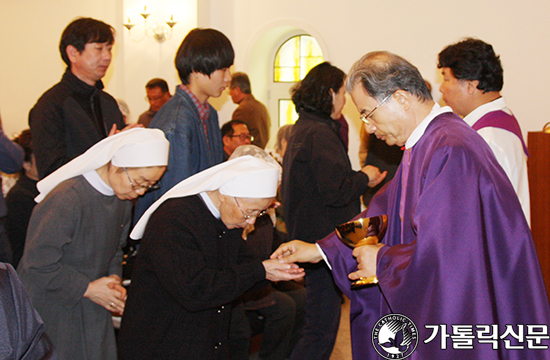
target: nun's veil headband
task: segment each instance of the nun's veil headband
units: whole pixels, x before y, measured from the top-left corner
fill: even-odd
[[[198,194],[202,192],[218,190],[223,195],[246,198],[272,198],[276,196],[281,174],[281,166],[262,149],[252,145],[247,145],[237,148],[232,156],[228,161],[205,170],[184,180],[177,184],[152,205],[148,209],[140,219],[129,236],[134,239],[141,239],[148,220],[152,213],[165,201],[171,198],[183,197]]]
[[[157,129],[134,128],[134,129],[127,130],[106,138],[94,145],[84,153],[58,169],[38,183],[37,187],[40,193],[35,199],[36,202],[43,200],[47,194],[63,181],[86,173],[97,169],[110,162],[115,166],[120,167],[135,167],[166,166],[168,163],[169,147],[169,143],[164,134],[161,130]]]

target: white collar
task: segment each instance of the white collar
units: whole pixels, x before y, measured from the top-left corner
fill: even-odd
[[[81,175],[88,181],[88,182],[92,187],[102,194],[106,196],[111,196],[115,195],[114,190],[106,183],[104,181],[95,170],[92,170]]]
[[[430,123],[433,119],[441,114],[448,112],[452,112],[451,108],[447,106],[442,107],[437,103],[435,103],[431,111],[414,130],[407,140],[405,144],[405,148],[408,149],[412,148],[420,139],[423,135],[426,129]]]
[[[511,111],[507,107],[506,101],[502,96],[490,102],[483,104],[475,109],[466,116],[465,115],[464,120],[468,125],[472,126],[482,117],[488,113],[495,111],[502,110],[506,112],[511,115],[512,115]]]
[[[220,211],[216,208],[209,195],[205,192],[202,192],[199,194],[212,214],[216,219],[220,219],[221,217]]]

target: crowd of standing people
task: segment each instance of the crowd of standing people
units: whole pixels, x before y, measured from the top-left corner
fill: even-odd
[[[114,30],[109,24],[90,18],[79,18],[70,23],[62,33],[59,50],[67,67],[60,82],[44,93],[29,112],[29,129],[12,142],[0,131],[0,172],[21,172],[17,184],[0,203],[0,215],[8,221],[0,223],[0,289],[0,331],[0,354],[15,359],[219,359],[246,360],[258,317],[262,334],[259,359],[329,360],[338,331],[343,294],[350,299],[353,359],[376,359],[381,348],[395,347],[400,355],[410,348],[412,338],[381,344],[369,339],[377,320],[395,312],[409,317],[420,327],[417,336],[424,341],[409,353],[412,359],[549,359],[548,350],[526,349],[520,353],[482,343],[467,352],[428,342],[430,324],[486,324],[504,329],[513,324],[540,327],[550,324],[550,309],[529,227],[529,199],[526,168],[528,154],[519,124],[500,94],[503,84],[500,60],[489,43],[470,38],[444,48],[437,61],[444,79],[440,89],[447,107],[435,103],[425,81],[414,65],[397,55],[382,51],[369,53],[356,62],[348,74],[326,61],[314,66],[290,92],[299,117],[294,125],[280,127],[273,156],[264,150],[270,139],[271,119],[265,106],[253,97],[247,74],[230,72],[236,55],[229,39],[217,29],[191,29],[177,50],[175,64],[180,82],[172,95],[165,80],[156,78],[145,84],[149,108],[134,125],[126,125],[117,100],[103,90],[102,80],[112,60]],[[352,219],[385,215],[390,220],[383,243],[349,248],[333,233],[336,226]],[[349,127],[342,113],[348,92],[364,123],[367,154],[359,171],[353,169],[348,155]],[[226,89],[238,108],[221,129],[217,111],[207,100],[219,97]],[[130,239],[139,244],[129,283],[122,278],[123,250]],[[350,280],[374,276],[378,285],[351,291]],[[112,315],[123,316],[116,334]],[[536,345],[548,344],[547,331]],[[368,209],[361,213],[361,197]]]

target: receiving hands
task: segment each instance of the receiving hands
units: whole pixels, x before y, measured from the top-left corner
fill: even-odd
[[[298,240],[294,240],[289,242],[281,244],[277,250],[269,257],[272,259],[278,259],[282,263],[291,263],[300,262],[317,263],[323,259],[319,250],[315,244],[308,243]]]
[[[367,165],[360,170],[369,177],[369,181],[368,186],[372,188],[379,184],[379,183],[383,181],[387,174],[387,170],[381,173],[378,167],[373,166],[371,165]]]
[[[298,263],[302,262],[316,263],[322,260],[323,258],[318,248],[315,244],[308,243],[298,240],[294,240],[287,243],[283,243],[270,257],[272,259],[278,259],[279,262],[287,264],[290,263]],[[381,243],[374,245],[367,245],[356,247],[353,251],[353,255],[357,261],[357,271],[353,272],[348,275],[349,279],[353,280],[357,280],[363,277],[376,276],[377,253],[385,245]]]
[[[370,277],[376,275],[377,265],[377,256],[379,249],[386,245],[381,243],[373,245],[366,245],[355,247],[352,254],[356,258],[357,262],[357,271],[353,272],[348,275],[348,278],[352,280],[357,280],[363,277]]]
[[[111,275],[109,276],[100,278],[94,281],[90,282],[86,291],[83,297],[87,298],[111,312],[122,314],[124,310],[126,298],[126,289],[122,286],[120,277],[116,275]]]
[[[301,278],[305,275],[304,269],[295,264],[282,263],[277,260],[266,260],[262,262],[266,272],[266,279],[274,282],[278,281],[282,281],[293,280]]]

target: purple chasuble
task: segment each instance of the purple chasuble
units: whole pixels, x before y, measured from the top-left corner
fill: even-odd
[[[518,122],[515,116],[509,114],[501,110],[497,110],[488,113],[481,117],[477,122],[472,125],[472,128],[477,131],[483,128],[488,127],[493,127],[498,128],[509,131],[516,135],[520,140],[522,144],[525,154],[529,156],[528,150],[526,145],[523,139],[520,127]]]
[[[421,139],[412,147],[409,175],[406,180],[406,194],[402,191],[403,163],[398,169],[394,179],[378,192],[371,202],[369,208],[357,217],[366,217],[387,214],[388,227],[384,240],[385,245],[378,253],[377,274],[380,286],[351,291],[348,273],[355,271],[357,265],[350,248],[341,243],[334,232],[319,242],[331,265],[336,283],[351,301],[350,313],[353,359],[381,359],[371,344],[372,329],[377,320],[391,311],[409,317],[416,325],[419,331],[418,346],[409,359],[419,360],[434,359],[486,360],[501,359],[550,359],[550,350],[528,350],[525,338],[522,350],[506,350],[504,340],[498,340],[498,349],[493,350],[491,343],[479,343],[476,336],[471,350],[453,349],[453,338],[441,336],[441,325],[447,325],[447,334],[453,335],[452,325],[471,325],[474,337],[478,325],[498,325],[498,337],[505,332],[507,324],[517,325],[550,324],[550,309],[534,244],[519,202],[510,182],[485,141],[459,117],[451,113],[445,113],[436,117],[429,125]],[[439,326],[439,333],[431,342],[424,343],[432,334],[433,330],[425,325]],[[400,206],[404,195],[403,223],[400,219]],[[542,345],[549,345],[549,340],[543,340]],[[442,350],[442,340],[446,348]]]
[[[403,233],[405,204],[406,194],[406,188],[407,184],[410,165],[411,157],[411,153],[412,153],[411,149],[405,149],[403,155],[401,163],[401,184],[403,196],[401,198],[399,210],[399,213],[402,226],[402,235]]]

